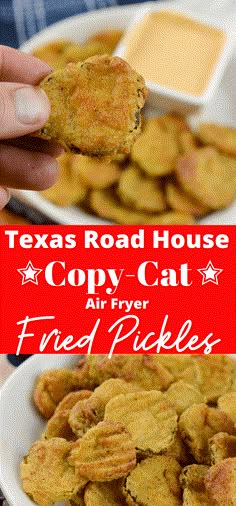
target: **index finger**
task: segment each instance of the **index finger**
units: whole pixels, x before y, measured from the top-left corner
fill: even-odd
[[[22,83],[35,85],[39,83],[41,79],[47,75],[51,72],[51,68],[44,62],[33,56],[22,52],[18,50],[5,46],[0,46],[0,81],[18,82]]]

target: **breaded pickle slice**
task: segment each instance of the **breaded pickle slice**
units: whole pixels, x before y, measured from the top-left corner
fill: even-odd
[[[236,457],[232,458],[229,458],[222,461],[211,467],[208,472],[205,480],[206,488],[210,502],[210,506],[235,506],[236,502]]]
[[[125,224],[134,225],[138,224],[153,225],[186,225],[195,223],[194,218],[189,214],[172,211],[161,213],[146,213],[142,211],[133,210],[124,206],[116,199],[111,191],[106,189],[104,190],[92,190],[90,197],[90,205],[93,211],[101,217],[121,224]]]
[[[183,506],[212,506],[207,496],[205,485],[205,480],[209,467],[205,465],[192,464],[183,468],[180,477],[180,482],[183,489]]]
[[[181,467],[177,461],[171,457],[159,456],[154,456],[144,460],[135,467],[135,468],[125,480],[124,491],[128,505],[157,506],[182,506],[181,493],[181,489],[179,481],[179,476],[181,471]]]
[[[69,153],[65,153],[58,158],[59,168],[59,178],[53,186],[42,192],[42,195],[51,202],[56,205],[62,207],[67,207],[73,205],[78,204],[84,200],[87,193],[87,189],[81,180],[79,175],[74,169],[72,165],[72,160],[73,156]]]
[[[149,178],[141,173],[137,166],[135,164],[131,164],[122,171],[118,184],[117,192],[122,202],[126,205],[139,211],[150,212],[160,212],[165,210],[166,206],[164,195],[161,186],[161,184],[158,179]]]
[[[217,148],[221,151],[232,156],[236,156],[236,129],[232,127],[210,123],[202,123],[199,127],[198,132],[198,136],[201,141],[206,144],[213,146]]]
[[[130,433],[133,441],[137,450],[147,453],[160,453],[165,451],[173,445],[177,428],[177,415],[175,410],[165,398],[162,392],[153,391],[142,391],[135,393],[121,394],[110,400],[106,406],[104,419],[110,421],[115,421],[117,420],[125,425]]]
[[[60,438],[53,438],[49,440],[36,441],[31,448],[28,455],[24,458],[21,467],[21,476],[23,488],[33,501],[40,506],[51,506],[57,501],[65,499],[69,499],[85,486],[87,480],[81,477],[76,470],[74,466],[69,464],[67,458],[74,444]]]
[[[140,111],[144,105],[147,91],[143,78],[132,69],[125,61],[118,57],[113,57],[106,55],[97,55],[79,63],[70,63],[64,68],[49,75],[41,82],[40,86],[47,94],[51,104],[51,113],[49,119],[37,135],[45,139],[55,139],[66,149],[73,152],[93,156],[106,156],[110,157],[119,153],[129,153],[132,144],[140,129]]]
[[[218,153],[213,147],[207,147],[197,149],[179,158],[177,162],[176,169],[177,179],[184,190],[199,201],[203,205],[213,209],[211,210],[225,208],[233,202],[236,196],[236,160],[225,155]]]
[[[106,421],[102,421],[92,428],[80,439],[75,443],[68,459],[69,463],[77,469],[80,475],[86,478],[90,481],[109,481],[120,478],[127,475],[136,465],[136,453],[134,444],[129,433],[123,424],[118,422]]]
[[[122,492],[122,488],[123,480],[117,480],[109,482],[91,482],[86,486],[84,495],[85,501],[86,506],[125,506],[126,504],[125,498]]]

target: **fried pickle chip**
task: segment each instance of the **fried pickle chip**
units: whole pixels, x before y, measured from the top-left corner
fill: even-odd
[[[134,162],[138,163],[144,172],[149,176],[156,177],[168,174],[174,170],[176,161],[179,153],[178,139],[174,132],[168,129],[161,123],[159,117],[155,117],[146,120],[142,131],[136,140],[131,151],[131,157]]]
[[[73,444],[61,438],[53,438],[49,440],[36,441],[31,448],[28,455],[24,459],[21,465],[21,477],[24,490],[35,503],[41,506],[51,506],[57,501],[65,499],[69,499],[85,486],[87,480],[83,478],[78,474],[73,465],[70,465],[67,458],[72,448]]]
[[[105,407],[109,400],[118,395],[124,393],[139,391],[141,388],[133,383],[128,383],[122,379],[114,378],[116,379],[111,378],[103,382],[100,386],[95,389],[90,398],[82,402],[78,402],[72,409],[69,416],[69,422],[70,426],[77,437],[81,437],[91,428],[104,419]]]
[[[72,170],[77,173],[81,181],[86,187],[94,189],[101,189],[106,188],[112,185],[117,182],[120,177],[121,173],[121,168],[117,163],[113,162],[107,163],[106,161],[80,155],[72,155]]]
[[[64,53],[66,49],[71,45],[70,41],[66,39],[59,39],[54,41],[46,43],[33,50],[33,55],[40,59],[44,61],[53,68],[56,69],[62,68],[64,63],[63,58]]]
[[[181,414],[178,425],[182,437],[188,446],[191,453],[194,457],[197,463],[202,464],[210,465],[211,461],[208,443],[208,440],[218,432],[226,432],[231,435],[235,435],[236,433],[233,422],[228,416],[227,414],[215,408],[209,407],[203,403],[201,404],[194,404]]]
[[[232,457],[236,457],[236,436],[233,436],[226,433],[221,432],[214,435],[209,441],[209,445],[212,465],[213,465],[224,459]]]
[[[208,471],[205,481],[207,493],[210,501],[210,506],[235,506],[236,502],[236,457],[234,458],[229,458],[222,461],[211,467]]]
[[[183,506],[212,506],[207,496],[205,485],[205,480],[209,467],[204,465],[192,464],[182,469],[180,476],[180,482],[183,489]]]
[[[175,212],[169,212],[158,214],[151,214],[135,211],[123,206],[119,201],[114,198],[113,192],[106,190],[95,190],[91,192],[90,199],[90,205],[93,211],[101,217],[121,224],[136,225],[134,224],[167,225],[175,225],[194,224],[194,219],[190,214]]]
[[[33,396],[35,404],[42,415],[46,418],[50,418],[53,414],[58,403],[69,393],[75,390],[78,390],[86,387],[83,375],[79,370],[74,370],[63,368],[65,369],[56,369],[44,371],[39,377],[37,381]]]
[[[197,148],[197,145],[195,137],[193,133],[189,130],[186,130],[179,133],[179,138],[180,150],[181,154],[185,154],[190,153],[195,149]]]
[[[124,491],[128,505],[157,506],[178,506],[182,505],[181,496],[181,488],[179,482],[179,476],[181,471],[181,467],[177,461],[171,457],[159,456],[153,456],[140,462],[125,480]]]
[[[195,360],[194,365],[196,372],[196,376],[199,390],[202,392],[205,397],[207,402],[215,402],[219,396],[221,396],[229,391],[230,391],[233,381],[234,376],[236,372],[236,364],[234,360],[227,356],[221,355],[211,355],[209,356],[205,356],[199,357]]]
[[[72,165],[72,155],[68,153],[65,153],[58,158],[59,166],[59,177],[55,184],[51,187],[41,192],[44,197],[52,203],[61,207],[67,207],[71,205],[79,204],[81,202],[85,199],[87,193],[87,189],[80,178],[79,174],[74,169]]]
[[[209,212],[209,209],[205,206],[192,197],[182,191],[176,184],[172,183],[168,183],[165,187],[165,194],[167,202],[171,208],[178,212],[185,213],[198,217],[203,216]]]
[[[236,196],[236,160],[218,153],[213,147],[205,147],[194,150],[190,153],[179,158],[176,165],[176,172],[178,181],[185,191],[198,200],[203,205],[213,209],[220,209],[226,207],[232,203]]]
[[[77,469],[80,475],[92,481],[109,481],[117,479],[127,475],[136,465],[136,454],[135,447],[130,435],[123,424],[118,422],[106,421],[102,421],[90,430],[80,439],[75,443],[68,459],[69,463]]]
[[[177,430],[176,434],[175,435],[174,443],[172,445],[167,451],[163,453],[163,455],[171,457],[178,461],[181,465],[181,466],[185,466],[191,463],[193,459],[189,452],[189,450],[187,446],[182,439],[179,431]]]
[[[198,136],[204,144],[211,145],[215,147],[221,151],[232,156],[236,156],[236,129],[231,127],[210,123],[204,123],[199,125]]]
[[[110,378],[121,378],[128,382],[136,383],[140,388],[147,390],[166,390],[173,380],[172,374],[164,367],[156,361],[152,355],[113,355],[110,359],[103,356],[88,356],[89,374],[93,382],[99,384]]]
[[[133,441],[137,450],[147,453],[160,453],[165,451],[173,445],[177,428],[177,415],[175,410],[171,407],[170,403],[165,400],[164,395],[160,392],[154,391],[141,391],[136,393],[122,394],[111,399],[106,406],[104,420],[115,421],[117,420],[125,425],[130,433]]]
[[[96,55],[101,55],[110,53],[110,47],[106,46],[98,41],[82,44],[72,43],[66,47],[63,53],[62,58],[63,68],[69,63],[78,63]]]
[[[117,480],[109,482],[91,482],[86,486],[84,495],[85,501],[85,506],[125,506],[126,502],[124,496],[122,492],[123,480]]]
[[[108,30],[105,30],[99,31],[93,34],[87,39],[86,44],[93,43],[100,43],[101,45],[109,48],[111,53],[112,53],[120,40],[123,34],[123,31],[118,29],[112,29]]]
[[[65,396],[62,401],[58,404],[52,417],[48,421],[44,432],[42,436],[43,438],[48,439],[55,437],[59,437],[63,438],[67,440],[74,440],[75,436],[70,426],[68,421],[70,413],[74,405],[80,400],[87,399],[91,396],[92,392],[87,390],[81,390],[72,392]]]
[[[49,140],[54,139],[63,145],[66,149],[76,153],[94,156],[111,156],[120,153],[128,153],[134,140],[140,130],[140,111],[144,104],[147,92],[143,78],[134,71],[125,61],[118,57],[101,56],[97,55],[77,64],[73,63],[68,64],[65,69],[59,70],[49,75],[41,82],[40,86],[47,94],[51,104],[51,113],[49,119],[44,126],[36,135]]]
[[[165,398],[172,404],[176,411],[179,416],[182,413],[189,407],[193,404],[205,403],[205,399],[202,393],[196,388],[192,385],[187,383],[180,379],[179,381],[172,383],[169,388],[164,394]]]
[[[143,211],[151,213],[165,211],[166,205],[163,192],[159,181],[147,177],[143,175],[135,164],[129,164],[129,166],[123,170],[119,178],[117,192],[122,202],[126,205],[137,210]]]
[[[165,367],[173,377],[173,381],[177,381],[178,379],[182,379],[182,376],[188,368],[189,367],[193,367],[194,361],[194,359],[192,355],[180,355],[174,354],[172,355],[154,355],[152,356],[152,360],[155,364],[159,364],[160,366]]]
[[[232,391],[225,394],[219,397],[217,402],[218,408],[228,414],[230,417],[234,422],[236,425],[236,391]]]

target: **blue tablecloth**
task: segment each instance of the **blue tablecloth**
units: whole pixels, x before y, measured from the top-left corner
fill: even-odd
[[[67,17],[92,10],[119,5],[123,5],[132,3],[140,3],[145,0],[135,0],[135,2],[128,0],[0,0],[0,44],[8,45],[14,47],[18,47],[36,33],[49,25]]]

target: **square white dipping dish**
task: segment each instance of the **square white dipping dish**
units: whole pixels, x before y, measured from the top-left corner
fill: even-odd
[[[184,13],[174,9],[160,8],[149,4],[149,7],[141,7],[131,22],[125,34],[117,48],[115,54],[122,57],[144,77],[150,92],[148,104],[152,107],[157,107],[167,111],[174,111],[182,114],[195,113],[210,101],[219,85],[222,76],[232,53],[235,43],[235,34],[232,27],[222,27],[221,23],[216,21],[209,23],[203,22],[200,15]]]

